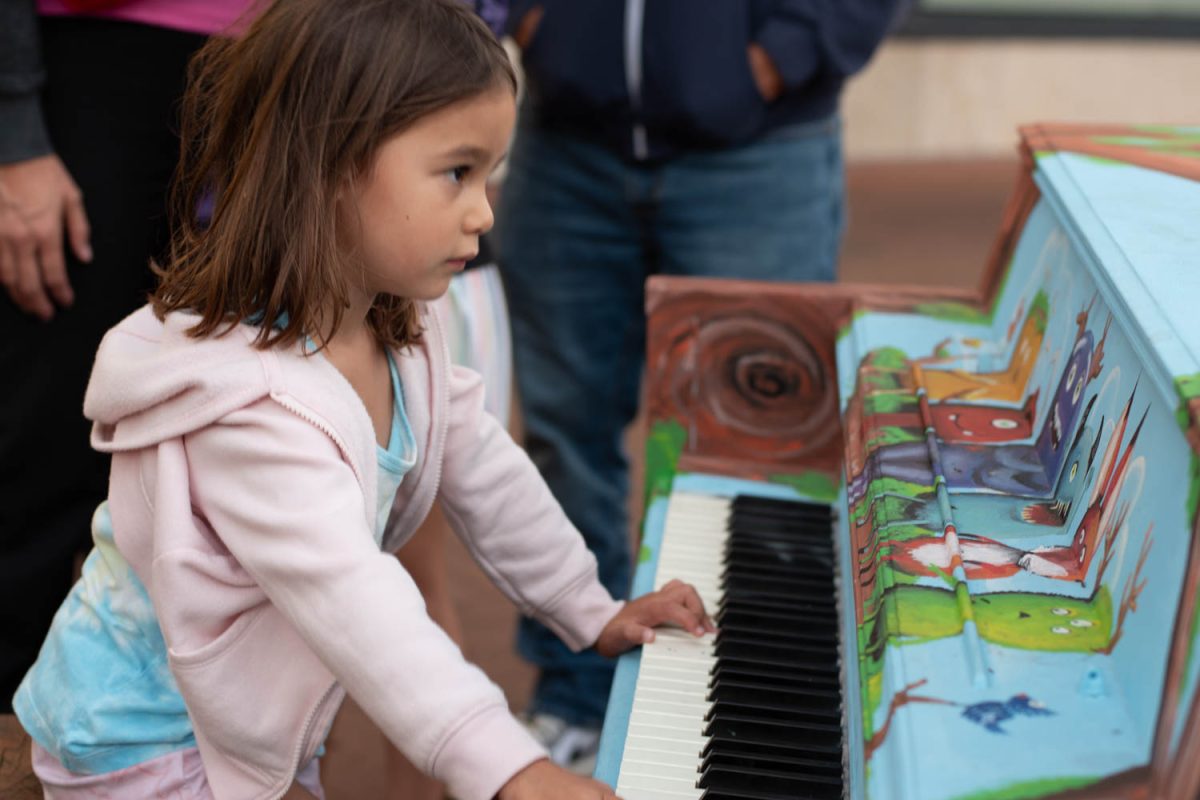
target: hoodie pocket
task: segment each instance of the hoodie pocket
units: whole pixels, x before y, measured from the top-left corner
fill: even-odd
[[[178,548],[159,555],[152,564],[154,606],[172,659],[181,662],[201,661],[218,653],[240,637],[253,618],[268,602],[264,592],[233,556],[182,548]],[[187,591],[178,591],[171,587],[187,587]]]
[[[312,753],[313,737],[321,734],[332,713],[329,703],[336,707],[341,695],[329,698],[336,680],[275,607],[266,605],[242,615],[224,635],[204,648],[188,653],[168,655],[179,689],[186,702],[214,789],[220,786],[231,796],[251,796],[246,790],[251,784],[272,785],[289,777],[306,754]]]

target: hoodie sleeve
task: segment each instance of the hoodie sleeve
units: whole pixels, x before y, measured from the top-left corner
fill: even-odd
[[[449,425],[444,458],[441,499],[449,521],[483,570],[522,611],[544,623],[576,652],[595,644],[603,627],[621,608],[598,580],[596,560],[553,496],[530,459],[492,416],[484,411],[484,389],[481,377],[465,367],[451,367]]]
[[[780,0],[754,38],[768,53],[781,73],[786,89],[798,88],[819,74],[830,74],[844,78],[854,74],[865,65],[890,28],[904,0]]]
[[[34,0],[3,0],[0,4],[0,165],[46,155],[52,150],[42,117],[39,94],[44,78],[41,59]]]
[[[509,712],[502,692],[477,668],[467,663],[452,641],[428,618],[420,592],[395,557],[380,551],[372,538],[359,482],[331,438],[314,425],[270,400],[262,400],[184,438],[194,508],[242,567],[297,630],[306,643],[398,748],[424,771],[446,782],[454,795],[465,800],[488,800],[517,771],[545,754]]]

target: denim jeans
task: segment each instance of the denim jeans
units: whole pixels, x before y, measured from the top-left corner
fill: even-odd
[[[655,165],[630,164],[600,145],[572,136],[536,129],[523,119],[514,142],[497,223],[497,239],[513,324],[515,368],[523,408],[527,451],[597,559],[601,581],[616,598],[626,596],[632,572],[625,510],[629,486],[621,433],[636,414],[645,343],[643,296],[645,278],[655,273],[787,281],[833,280],[843,221],[843,174],[838,120],[832,119],[779,130],[747,147],[687,154]],[[530,711],[552,713],[580,725],[598,724],[603,717],[614,664],[591,650],[573,655],[546,627],[524,618],[518,633],[519,653],[541,670]]]

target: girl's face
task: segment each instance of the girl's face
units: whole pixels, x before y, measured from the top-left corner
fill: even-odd
[[[451,280],[478,251],[480,235],[492,228],[494,217],[485,191],[487,179],[505,154],[515,120],[515,101],[508,87],[499,87],[424,116],[408,129],[385,141],[377,151],[372,168],[356,185],[354,199],[361,228],[359,245],[366,267],[364,272],[346,276],[350,287],[361,287],[371,296],[384,293],[417,300],[431,300],[444,294]]]

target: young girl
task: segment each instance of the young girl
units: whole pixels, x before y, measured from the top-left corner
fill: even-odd
[[[514,118],[514,82],[505,54],[481,22],[455,0],[278,0],[238,40],[214,41],[200,54],[184,109],[183,154],[175,241],[151,303],[109,332],[99,350],[85,404],[94,446],[112,455],[109,497],[93,518],[94,549],[13,704],[35,743],[35,768],[50,797],[272,798],[321,796],[316,759],[333,715],[348,691],[413,763],[445,782],[459,800],[597,799],[612,790],[554,767],[507,709],[503,696],[427,616],[418,590],[391,552],[402,546],[436,500],[483,569],[522,610],[544,620],[572,647],[612,655],[653,638],[653,626],[671,622],[699,635],[713,628],[694,590],[681,583],[622,605],[597,583],[595,562],[528,460],[483,408],[479,376],[450,365],[439,321],[424,305],[442,294],[493,222],[483,185],[507,146]],[[190,212],[207,186],[217,190],[212,222],[200,230]]]

